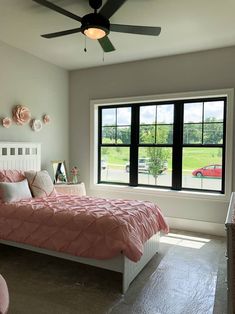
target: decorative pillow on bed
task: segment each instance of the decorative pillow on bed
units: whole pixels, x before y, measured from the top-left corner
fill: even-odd
[[[28,185],[28,181],[26,179],[20,182],[0,182],[0,197],[1,201],[6,202],[12,202],[19,201],[19,200],[32,198],[32,194],[31,193]]]
[[[15,170],[0,170],[0,182],[19,182],[24,180],[25,178],[24,173],[23,171]]]
[[[29,186],[34,197],[44,197],[57,195],[52,181],[51,178],[46,170],[42,170],[44,171],[26,171],[25,174],[29,184]]]

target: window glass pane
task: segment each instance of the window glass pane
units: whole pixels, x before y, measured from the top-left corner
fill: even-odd
[[[102,109],[102,125],[104,126],[108,126],[112,125],[112,126],[116,125],[116,110],[115,108],[112,108],[108,109]]]
[[[121,107],[123,108],[118,108],[117,111],[117,125],[130,125],[131,123],[131,108],[129,107]]]
[[[184,144],[201,144],[202,142],[202,124],[184,124],[184,135],[183,133],[184,139]]]
[[[172,144],[173,140],[173,125],[158,125],[156,129],[156,143],[159,144]]]
[[[126,170],[129,164],[129,147],[102,147],[101,150],[101,181],[116,182],[125,183],[129,183],[129,174]]]
[[[173,123],[174,109],[174,105],[158,105],[157,108],[157,123],[160,124],[171,124]]]
[[[184,106],[184,123],[201,122],[202,122],[202,118],[203,104],[199,102],[195,103],[185,103]]]
[[[140,109],[140,124],[155,124],[156,122],[156,106],[141,106]]]
[[[152,125],[148,126],[140,126],[140,135],[139,142],[142,144],[150,144],[155,143],[155,125]]]
[[[223,123],[205,123],[204,126],[204,133],[203,140],[204,144],[222,144],[223,142]]]
[[[182,186],[185,188],[191,188],[207,190],[221,190],[222,186],[222,148],[209,148],[205,147],[201,148],[187,148],[189,147],[183,149],[183,167]]]
[[[130,144],[130,127],[117,127],[117,144]]]
[[[103,127],[102,130],[102,143],[105,144],[114,144],[116,141],[116,128],[114,127]]]
[[[221,122],[223,121],[224,109],[224,101],[216,101],[212,102],[205,102],[204,105],[204,122]]]
[[[138,172],[138,180],[139,184],[153,185],[160,186],[171,186],[172,182],[172,148],[160,147],[141,147],[139,149]]]

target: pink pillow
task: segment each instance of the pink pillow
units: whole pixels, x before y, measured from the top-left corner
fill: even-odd
[[[15,170],[0,170],[0,182],[19,182],[24,180],[25,178],[24,173],[23,171]]]
[[[25,175],[28,181],[29,186],[34,197],[42,197],[53,196],[57,195],[56,191],[55,190],[54,185],[51,179],[51,178],[46,170],[42,170],[44,171],[25,171]]]

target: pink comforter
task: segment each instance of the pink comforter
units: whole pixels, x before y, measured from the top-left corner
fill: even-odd
[[[73,195],[58,195],[45,198],[36,198],[9,204],[3,203],[0,204],[0,239],[18,242],[27,244],[51,250],[63,252],[74,255],[84,257],[100,259],[108,259],[117,255],[121,252],[131,260],[135,262],[139,260],[143,252],[143,243],[158,231],[168,232],[168,227],[158,207],[154,203],[143,201],[111,200],[89,197],[80,197]]]

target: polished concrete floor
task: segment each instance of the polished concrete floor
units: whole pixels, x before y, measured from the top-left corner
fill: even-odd
[[[226,314],[226,282],[225,238],[216,237],[200,234],[176,231],[171,231],[170,235],[161,237],[160,251],[150,262],[131,285],[124,297],[120,292],[121,286],[121,276],[116,273],[79,264],[6,246],[0,244],[0,272],[6,279],[9,286],[11,303],[9,314],[151,314]]]

